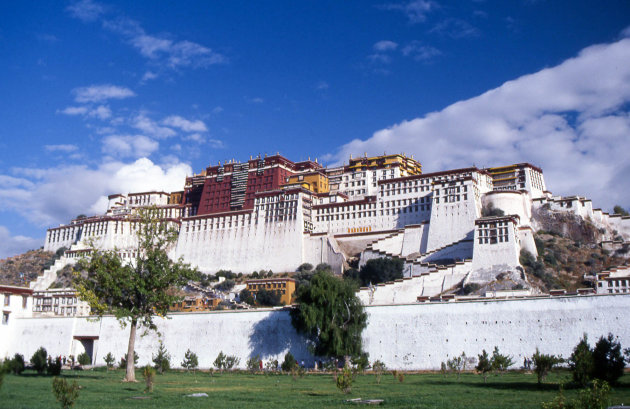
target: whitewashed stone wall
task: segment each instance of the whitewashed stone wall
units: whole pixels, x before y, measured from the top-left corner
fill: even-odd
[[[627,324],[627,312],[630,307],[630,295],[605,295],[597,296],[563,297],[465,302],[431,303],[366,307],[369,317],[368,326],[364,332],[364,343],[371,360],[381,359],[391,369],[438,369],[441,362],[462,352],[475,357],[484,349],[490,351],[497,345],[502,352],[513,356],[518,365],[538,347],[541,352],[568,356],[583,334],[587,334],[593,344],[599,336],[611,332],[618,337],[623,347],[630,347],[630,328]],[[263,360],[282,359],[287,350],[311,366],[314,358],[309,354],[304,341],[292,328],[288,310],[259,310],[242,312],[184,313],[175,315],[169,320],[157,319],[159,331],[175,366],[179,366],[188,347],[198,354],[201,367],[208,368],[220,351],[240,357],[243,368],[248,357],[260,354]],[[0,330],[5,343],[0,343],[0,358],[22,352],[28,359],[42,345],[53,355],[76,355],[83,351],[83,345],[76,338],[97,336],[93,350],[95,362],[102,366],[104,357],[109,351],[118,359],[127,352],[128,328],[122,329],[112,316],[99,321],[89,321],[84,318],[23,318],[14,320]],[[140,365],[149,363],[158,346],[158,334],[152,333],[137,340]]]

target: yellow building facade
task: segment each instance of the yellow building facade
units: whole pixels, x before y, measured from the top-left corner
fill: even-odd
[[[266,278],[268,279],[246,280],[247,290],[249,291],[254,295],[261,290],[279,292],[281,296],[280,300],[282,304],[288,305],[292,303],[292,299],[296,288],[296,280],[289,278]]]

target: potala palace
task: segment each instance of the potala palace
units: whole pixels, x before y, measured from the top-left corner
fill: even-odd
[[[338,273],[374,258],[398,258],[404,261],[404,279],[359,289],[358,296],[365,305],[369,323],[363,335],[365,349],[371,360],[381,359],[391,369],[435,369],[450,356],[473,356],[496,346],[519,362],[539,348],[542,352],[568,356],[584,332],[593,340],[612,331],[624,346],[630,344],[630,330],[626,316],[630,303],[630,265],[597,273],[595,289],[569,294],[560,291],[541,295],[531,286],[519,260],[522,248],[537,255],[534,233],[542,229],[540,213],[553,217],[569,216],[596,229],[601,247],[615,249],[630,241],[630,218],[597,210],[587,198],[554,196],[547,188],[541,168],[525,163],[482,169],[475,167],[427,173],[413,157],[398,154],[350,159],[347,165],[325,169],[316,161],[294,162],[280,155],[251,158],[244,163],[233,161],[209,167],[184,181],[181,192],[126,192],[110,195],[106,214],[79,218],[47,231],[44,249],[50,251],[66,248],[61,257],[27,288],[0,285],[0,297],[4,300],[3,323],[0,327],[0,358],[18,352],[29,356],[42,345],[53,355],[77,355],[85,350],[98,365],[109,351],[118,358],[126,353],[128,334],[111,315],[97,320],[89,318],[72,292],[48,289],[62,268],[89,254],[92,247],[119,252],[125,260],[135,258],[138,209],[150,207],[180,232],[169,256],[181,258],[209,274],[222,269],[245,273],[266,269],[278,273],[295,271],[302,263],[327,263]],[[314,359],[301,336],[292,327],[288,309],[264,309],[174,313],[171,319],[157,318],[158,332],[139,338],[136,345],[141,365],[149,363],[159,338],[178,363],[188,347],[200,352],[200,367],[209,367],[220,350],[238,356],[243,364],[251,356],[261,355],[262,359],[281,359],[287,351],[311,366]],[[521,289],[507,296],[455,298],[449,292],[468,283],[488,283],[500,276],[507,277]],[[37,294],[56,292],[48,302]]]
[[[118,249],[124,258],[132,258],[135,250],[135,213],[140,207],[157,206],[161,216],[179,229],[179,238],[171,253],[174,258],[181,257],[204,272],[212,273],[222,269],[248,273],[262,269],[278,272],[293,271],[303,263],[328,263],[339,274],[354,261],[361,265],[371,258],[396,257],[404,259],[404,275],[408,280],[391,288],[371,290],[369,298],[374,302],[407,302],[414,302],[418,296],[434,296],[461,282],[487,282],[499,273],[510,273],[515,282],[522,281],[519,259],[521,248],[537,255],[533,234],[538,228],[531,215],[542,207],[559,212],[569,212],[589,220],[604,232],[604,238],[612,239],[615,235],[630,239],[630,218],[608,214],[593,207],[591,201],[580,197],[557,197],[547,190],[541,168],[526,163],[483,169],[475,167],[423,174],[420,162],[400,154],[371,157],[351,158],[346,166],[324,168],[316,161],[293,162],[280,155],[253,158],[243,163],[235,161],[208,167],[199,174],[186,178],[183,191],[111,194],[106,214],[72,220],[69,224],[48,229],[44,249],[50,251],[67,248],[64,257],[33,286],[37,289],[46,288],[56,277],[57,270],[83,256],[91,243],[104,250]],[[499,209],[504,216],[485,216],[487,209]]]

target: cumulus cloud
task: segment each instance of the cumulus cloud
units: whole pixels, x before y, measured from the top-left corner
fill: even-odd
[[[73,152],[78,150],[78,146],[71,144],[58,144],[56,145],[45,145],[44,147],[46,151],[53,152],[61,152],[68,153]]]
[[[457,39],[475,37],[479,35],[480,33],[478,29],[462,19],[450,18],[436,24],[429,32]]]
[[[426,19],[427,14],[436,9],[437,5],[435,2],[426,0],[414,0],[409,2],[399,3],[387,3],[378,7],[384,10],[391,10],[403,12],[406,16],[409,22],[413,24],[424,22]]]
[[[204,122],[200,120],[188,120],[180,116],[173,115],[169,116],[162,120],[162,124],[168,126],[178,128],[185,132],[206,132],[207,128]]]
[[[94,168],[86,165],[62,166],[47,168],[19,169],[21,177],[17,178],[6,175],[0,175],[0,207],[17,212],[29,221],[43,227],[64,223],[79,214],[101,214],[106,210],[107,196],[114,193],[138,192],[155,190],[174,191],[183,189],[186,175],[192,175],[192,170],[188,164],[177,162],[159,165],[146,158],[141,158],[129,163],[118,161],[106,161]]]
[[[103,139],[102,151],[109,155],[119,157],[142,157],[149,156],[159,148],[159,143],[156,141],[143,135],[109,135]]]
[[[59,112],[66,115],[73,116],[80,115],[84,115],[88,112],[88,108],[84,106],[79,106],[81,107],[67,107]]]
[[[366,140],[355,140],[343,146],[332,157],[338,162],[345,160],[349,154],[396,152],[412,154],[421,161],[426,172],[476,165],[482,167],[521,162],[530,162],[543,168],[548,188],[556,193],[585,195],[594,199],[594,205],[610,209],[614,203],[630,205],[630,137],[630,119],[628,108],[630,101],[630,40],[626,38],[614,43],[591,46],[557,66],[515,79],[474,98],[457,102],[441,110],[379,130]]]
[[[387,40],[383,40],[378,42],[373,45],[373,49],[378,52],[384,52],[394,50],[398,47],[398,44],[395,42]]]
[[[146,71],[141,80],[143,83],[148,81],[151,80],[158,78],[158,74],[151,71]]]
[[[131,121],[131,126],[151,136],[161,139],[171,137],[176,135],[176,132],[172,129],[167,127],[161,126],[157,123],[151,119],[144,113],[140,113],[134,117]]]
[[[74,88],[73,93],[75,96],[75,101],[80,103],[95,102],[101,102],[110,99],[123,99],[135,96],[136,94],[131,90],[125,87],[117,86],[109,84],[105,84],[101,85],[93,85],[86,87]]]
[[[9,230],[4,226],[0,226],[0,259],[2,259],[23,253],[29,250],[40,248],[43,244],[44,240],[41,238],[33,238],[20,235],[12,236]]]

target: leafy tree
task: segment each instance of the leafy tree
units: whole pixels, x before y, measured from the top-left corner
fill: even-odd
[[[91,363],[91,357],[85,352],[84,352],[80,354],[79,355],[77,359],[80,365],[90,365]]]
[[[13,358],[5,363],[7,367],[7,370],[11,372],[15,375],[19,375],[24,371],[25,367],[25,363],[23,355],[16,353]]]
[[[630,216],[630,213],[627,211],[622,207],[618,205],[615,205],[613,209],[615,214],[618,214],[624,216]]]
[[[112,352],[108,352],[106,356],[105,355],[104,360],[106,364],[107,369],[109,369],[113,368],[115,360],[114,356],[110,353]]]
[[[196,354],[194,353],[189,349],[185,352],[184,359],[181,364],[181,365],[188,370],[192,370],[194,371],[198,366],[198,358]]]
[[[261,289],[256,294],[256,304],[262,306],[276,306],[281,305],[281,296],[280,292],[271,290]]]
[[[116,251],[101,251],[93,248],[89,258],[78,262],[78,270],[86,273],[75,273],[75,285],[81,298],[89,303],[93,313],[99,316],[109,313],[113,313],[122,325],[130,324],[130,332],[127,355],[131,356],[134,352],[137,328],[139,324],[149,330],[157,330],[154,320],[155,315],[166,316],[170,306],[181,298],[168,291],[171,287],[183,286],[190,280],[197,278],[199,273],[181,260],[175,262],[169,259],[167,252],[177,238],[177,230],[153,216],[157,213],[154,208],[139,211],[137,222],[137,238],[136,259],[131,263],[125,263]],[[135,382],[135,368],[131,362],[127,362],[125,381]]]
[[[446,365],[451,372],[456,372],[458,380],[462,371],[465,370],[466,362],[467,358],[464,352],[460,355],[447,360]]]
[[[233,368],[239,364],[240,362],[240,358],[237,357],[232,355],[228,355],[230,356],[226,356],[225,361],[225,368],[229,370]]]
[[[245,289],[244,289],[239,293],[239,298],[241,302],[246,303],[253,306],[253,304],[254,306],[256,301],[253,295],[249,290]]]
[[[47,365],[47,352],[45,348],[41,347],[32,355],[31,359],[31,363],[38,374],[43,374],[46,369]]]
[[[61,405],[63,409],[71,408],[74,404],[78,398],[79,394],[79,387],[75,380],[69,385],[65,378],[60,378],[54,377],[52,384],[52,389],[56,399]]]
[[[512,357],[508,355],[504,355],[500,353],[498,348],[499,347],[495,346],[492,357],[491,358],[491,362],[493,369],[499,372],[505,372],[508,368],[514,364],[514,361]]]
[[[53,358],[49,357],[47,363],[46,371],[48,375],[52,376],[56,376],[60,375],[62,366],[61,357],[57,356],[59,357]]]
[[[143,369],[143,376],[145,380],[145,392],[150,393],[154,390],[153,389],[154,380],[156,372],[155,368],[154,368],[147,364]]]
[[[583,337],[574,349],[569,359],[569,366],[572,373],[573,380],[577,385],[586,386],[589,382],[591,380],[594,367],[593,353],[588,343],[588,339],[585,333]]]
[[[621,345],[610,332],[606,338],[602,336],[595,345],[592,353],[593,359],[593,377],[613,384],[623,375],[624,365],[624,359],[621,352]]]
[[[286,372],[289,372],[298,366],[297,360],[294,357],[289,351],[285,355],[284,360],[281,365],[281,369]]]
[[[221,350],[217,357],[213,363],[214,367],[221,371],[224,371],[222,370],[225,369],[226,362],[225,364],[226,358],[226,356]]]
[[[476,369],[483,377],[485,384],[487,380],[487,375],[492,369],[492,364],[488,354],[484,348],[481,355],[478,355],[478,363]]]
[[[313,270],[313,265],[309,263],[303,263],[297,268],[297,272],[301,273],[305,272],[309,272]]]
[[[345,394],[351,393],[352,384],[356,375],[352,370],[350,366],[347,362],[341,372],[342,373],[337,374],[335,379],[337,388]]]
[[[403,267],[404,263],[402,259],[398,258],[380,258],[378,259],[374,259],[368,260],[366,264],[359,270],[359,280],[362,286],[366,286],[370,284],[376,284],[403,278]]]
[[[160,345],[156,354],[158,355],[152,356],[152,361],[154,364],[154,368],[159,372],[157,373],[162,374],[170,369],[170,359],[171,357],[164,346],[163,342],[160,341]]]
[[[562,359],[553,355],[541,354],[537,347],[535,354],[531,357],[534,364],[534,371],[537,376],[538,385],[542,383],[550,371],[557,365],[562,362]]]
[[[230,291],[236,285],[235,281],[230,279],[226,279],[226,280],[218,284],[214,287],[214,289],[219,291],[226,292]]]
[[[260,355],[256,355],[247,359],[246,366],[249,371],[253,373],[254,372],[258,371],[260,367]]]
[[[355,295],[354,289],[351,285],[327,272],[322,271],[313,276],[310,285],[301,287],[296,298],[299,306],[291,311],[293,325],[297,331],[307,336],[312,342],[314,346],[314,353],[319,356],[344,358],[347,363],[350,357],[357,356],[362,353],[362,341],[361,334],[367,323],[367,316],[361,303]]]
[[[383,373],[386,369],[386,368],[385,364],[381,361],[380,360],[376,360],[372,365],[372,369],[375,375],[377,384],[380,384],[381,378]]]

